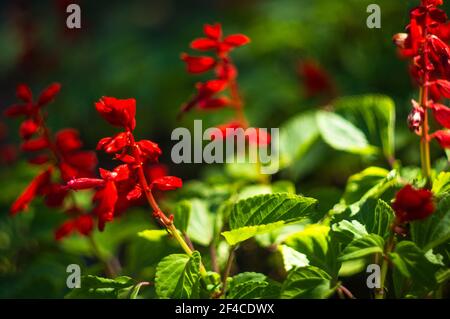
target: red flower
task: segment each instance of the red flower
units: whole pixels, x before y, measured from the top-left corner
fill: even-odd
[[[215,59],[206,56],[196,57],[190,56],[184,53],[181,55],[181,59],[186,63],[188,72],[191,73],[202,73],[210,70],[214,67],[216,63]]]
[[[57,83],[53,83],[45,89],[44,90],[39,97],[38,101],[38,105],[41,106],[45,105],[51,102],[59,92],[61,88],[61,84]]]
[[[19,133],[21,138],[26,140],[32,137],[32,135],[36,133],[37,132],[39,128],[39,124],[33,119],[26,119],[20,126]]]
[[[35,177],[32,181],[23,192],[16,200],[12,205],[10,211],[13,215],[28,208],[28,206],[35,197],[40,194],[45,187],[49,184],[51,177],[51,169],[48,169]]]
[[[128,144],[129,146],[129,140],[128,133],[126,132],[122,132],[112,137],[107,137],[100,140],[97,145],[97,150],[102,150],[106,152],[107,153],[115,153],[119,152],[124,149]]]
[[[450,131],[442,130],[441,130],[432,134],[430,138],[435,138],[443,149],[449,149],[450,147]]]
[[[397,193],[394,201],[392,205],[398,220],[402,223],[417,220],[424,219],[431,215],[434,211],[433,195],[432,192],[426,189],[415,189],[410,185],[406,185]]]
[[[135,117],[136,111],[136,100],[131,98],[129,99],[119,99],[112,97],[102,97],[99,102],[95,103],[95,106],[100,115],[112,125],[122,127],[128,130],[134,130],[136,123]]]

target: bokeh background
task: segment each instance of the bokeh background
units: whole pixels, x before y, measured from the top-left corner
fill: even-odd
[[[220,123],[224,113],[205,114],[194,112],[181,121],[175,120],[180,105],[192,95],[194,84],[203,77],[188,75],[180,58],[180,52],[190,52],[188,45],[191,40],[202,35],[203,23],[222,22],[225,34],[244,33],[252,39],[251,44],[234,52],[234,59],[239,69],[239,81],[245,102],[245,112],[253,126],[277,127],[293,116],[306,110],[323,107],[331,103],[333,97],[371,93],[386,94],[396,101],[397,127],[397,156],[405,164],[418,164],[417,139],[407,131],[406,118],[410,108],[410,99],[416,97],[417,92],[408,75],[407,62],[399,59],[391,40],[392,35],[403,30],[408,20],[408,10],[419,2],[403,0],[188,0],[69,1],[63,0],[0,1],[0,106],[1,110],[15,102],[14,90],[18,82],[28,83],[36,94],[49,83],[59,81],[63,87],[57,101],[49,106],[49,125],[53,131],[65,127],[79,128],[86,148],[93,149],[98,139],[114,132],[96,113],[92,103],[104,95],[122,98],[136,97],[138,118],[137,135],[157,141],[165,153],[162,160],[170,165],[170,133],[177,126],[192,126],[192,119],[203,118],[205,126]],[[75,239],[60,245],[52,241],[52,230],[59,220],[56,213],[44,214],[41,210],[49,210],[38,203],[27,213],[12,219],[7,213],[10,204],[35,173],[14,151],[12,145],[18,145],[18,121],[1,118],[2,165],[0,171],[0,297],[62,297],[65,290],[65,265],[71,262],[80,262],[79,253],[88,249]],[[295,179],[298,191],[308,194],[327,191],[338,199],[349,176],[370,163],[388,167],[385,161],[368,163],[364,159],[330,150],[315,157],[313,165]],[[100,240],[105,247],[118,250],[119,256],[140,255],[143,243],[133,243],[126,249],[127,238],[150,223],[146,217],[137,213],[122,223],[112,224]],[[305,65],[319,68],[329,84],[327,90],[312,92],[305,80]],[[143,278],[153,270],[144,268],[161,259],[157,254],[146,259],[136,258],[127,265],[127,272]],[[187,180],[202,177],[210,167],[187,165],[171,165],[172,173]],[[67,30],[65,8],[70,3],[79,3],[82,10],[82,29]],[[382,11],[382,29],[370,29],[366,27],[367,6],[372,3],[380,4]],[[81,261],[88,266],[92,264],[88,258]],[[436,148],[435,159],[442,155]]]

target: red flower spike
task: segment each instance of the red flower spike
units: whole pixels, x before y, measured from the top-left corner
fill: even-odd
[[[424,189],[415,189],[410,185],[406,185],[397,193],[394,201],[392,205],[398,220],[402,223],[417,220],[425,219],[433,213],[435,209],[433,201],[433,195],[431,191]]]
[[[32,102],[33,97],[30,87],[25,84],[19,84],[16,89],[16,94],[19,99],[25,102]]]
[[[193,74],[206,72],[212,69],[214,66],[216,62],[213,58],[205,56],[197,57],[190,56],[184,53],[181,55],[181,59],[186,63],[188,72]]]
[[[61,88],[61,84],[57,83],[53,83],[45,89],[44,90],[39,97],[38,101],[38,105],[41,106],[42,106],[51,102],[59,92]]]
[[[97,214],[99,221],[98,227],[101,232],[104,229],[105,223],[111,221],[114,215],[114,210],[118,197],[117,189],[115,183],[112,181],[108,181],[103,189],[102,189],[95,194],[94,199],[99,204],[95,209],[95,213]]]
[[[122,127],[129,130],[134,130],[136,123],[135,119],[136,109],[136,100],[132,98],[128,99],[119,99],[112,97],[102,97],[95,105],[96,109],[102,117],[112,125]]]
[[[26,210],[28,206],[35,197],[40,193],[43,188],[49,184],[51,176],[51,169],[48,169],[35,177],[23,192],[16,200],[12,205],[10,211],[13,215],[21,211]]]
[[[151,187],[154,187],[162,191],[165,191],[174,190],[182,187],[182,181],[180,178],[172,176],[166,176],[159,178],[151,182]]]
[[[26,140],[30,138],[31,138],[32,135],[36,133],[39,127],[39,125],[32,119],[28,119],[21,123],[19,130],[19,134],[21,137],[21,138]]]

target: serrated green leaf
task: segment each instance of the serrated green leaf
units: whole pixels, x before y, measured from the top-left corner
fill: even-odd
[[[156,270],[155,285],[157,295],[161,298],[174,298],[178,299],[187,298],[194,298],[198,297],[199,291],[199,281],[200,277],[199,273],[201,258],[200,253],[194,251],[191,257],[185,254],[173,254],[166,257],[159,263]]]
[[[336,288],[337,287],[331,285],[331,276],[324,271],[314,266],[307,266],[309,267],[296,268],[290,271],[281,288],[281,292],[280,297],[283,299],[322,299],[327,298],[333,294]]]
[[[351,153],[367,155],[377,153],[377,148],[369,144],[364,133],[351,123],[339,115],[331,112],[321,111],[317,113],[317,121],[320,133],[323,139],[328,145],[337,150],[349,152]]]
[[[272,194],[255,196],[238,202],[234,206],[229,219],[230,231],[223,232],[222,234],[230,245],[234,245],[258,234],[266,233],[274,230],[284,225],[306,219],[315,217],[315,210],[316,200],[314,199],[292,194],[284,193]]]
[[[434,179],[433,184],[432,191],[434,195],[434,196],[439,197],[445,195],[446,195],[446,193],[450,192],[450,172],[442,172]]]
[[[432,288],[436,286],[436,273],[439,268],[439,266],[433,263],[427,258],[425,253],[411,241],[403,241],[398,243],[393,253],[390,253],[391,260],[394,266],[404,277],[408,278],[420,286]]]
[[[226,294],[226,298],[233,299],[252,299],[267,298],[268,294],[273,293],[275,283],[271,283],[265,275],[258,273],[248,272],[244,272],[246,273],[241,273],[233,277],[228,279],[228,288]]]
[[[379,253],[383,253],[384,244],[384,240],[382,237],[375,234],[369,234],[359,238],[355,239],[349,244],[347,246],[342,252],[338,260],[344,261],[361,258],[372,254]]]
[[[332,225],[332,229],[335,234],[344,241],[348,243],[355,239],[361,238],[368,234],[365,226],[356,220],[343,220],[339,222]]]
[[[66,296],[66,298],[76,299],[81,298],[108,299],[112,299],[126,297],[127,292],[135,285],[135,281],[132,278],[125,276],[116,277],[115,279],[106,278],[90,275],[86,276],[81,276],[81,288],[73,288]]]
[[[395,217],[395,214],[389,204],[380,199],[378,199],[376,206],[374,211],[368,210],[362,210],[360,214],[357,215],[358,219],[364,224],[366,228],[368,233],[375,234],[385,238],[389,235],[390,229],[391,224]]]
[[[450,240],[450,194],[441,199],[435,212],[425,220],[415,221],[411,223],[411,232],[412,240],[421,248],[425,251],[427,251],[447,242]]]

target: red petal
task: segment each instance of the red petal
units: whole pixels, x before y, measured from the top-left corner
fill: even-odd
[[[42,150],[49,147],[49,143],[47,139],[44,137],[40,137],[30,140],[26,141],[22,143],[21,148],[24,151],[37,151]]]
[[[49,160],[49,156],[44,154],[43,155],[39,155],[35,157],[28,160],[29,163],[32,164],[37,165],[41,165],[47,163]]]
[[[441,104],[436,103],[432,105],[434,117],[439,124],[446,128],[450,128],[450,108],[447,107]]]
[[[450,98],[450,82],[446,80],[444,80],[440,79],[436,81],[436,84],[441,94],[446,98]]]
[[[38,100],[38,104],[41,106],[47,104],[52,101],[59,92],[61,88],[61,84],[57,83],[53,83],[45,89],[44,90],[41,94]]]
[[[13,105],[7,108],[4,113],[6,117],[14,117],[18,116],[23,115],[29,116],[30,115],[34,112],[34,108],[32,104],[15,104],[17,105]]]
[[[213,25],[205,24],[203,30],[205,35],[210,38],[214,40],[218,40],[221,38],[222,34],[222,28],[220,23],[217,23]]]
[[[82,143],[79,137],[79,134],[77,130],[73,129],[63,129],[56,133],[55,140],[56,138],[56,148],[63,153],[67,153],[76,150],[80,149],[82,147]]]
[[[80,215],[75,221],[75,227],[78,231],[81,234],[87,236],[92,232],[94,224],[92,216],[88,215]]]
[[[224,107],[230,104],[231,102],[228,98],[224,97],[220,97],[218,98],[212,98],[203,100],[199,102],[199,108],[202,109],[208,109],[206,110],[215,109],[219,109]]]
[[[23,122],[22,123],[19,129],[19,133],[22,139],[29,139],[32,135],[36,133],[39,127],[39,125],[32,119],[28,119]]]
[[[36,197],[43,187],[47,186],[50,181],[51,175],[51,169],[48,169],[34,178],[31,182],[23,192],[16,200],[11,206],[10,213],[14,215],[15,214],[26,209],[31,201]]]
[[[107,137],[100,140],[97,146],[98,150],[102,149],[103,150],[107,153],[116,153],[120,151],[124,148],[129,144],[129,140],[127,132],[123,132],[118,134],[113,137]]]
[[[138,142],[137,143],[144,157],[151,161],[157,161],[160,156],[161,156],[162,152],[158,145],[158,144],[155,143],[149,140],[142,140]]]
[[[122,127],[127,129],[134,130],[136,123],[135,119],[136,111],[136,100],[132,98],[128,99],[119,99],[112,97],[102,97],[99,101],[95,103],[96,109],[101,116],[112,125]]]
[[[181,54],[181,58],[187,65],[187,69],[189,73],[202,73],[211,70],[214,66],[216,62],[213,58],[206,56],[196,57],[190,56],[186,54]]]
[[[65,237],[71,234],[75,228],[75,224],[74,221],[70,220],[65,222],[55,231],[55,238],[56,240],[60,240]]]
[[[147,168],[146,174],[147,178],[151,181],[153,181],[159,178],[166,176],[168,173],[168,169],[166,165],[162,164],[154,164]]]
[[[225,41],[223,42],[232,47],[237,47],[245,45],[249,43],[250,41],[250,39],[246,36],[242,34],[233,34],[235,35],[231,35],[227,36],[224,40]]]
[[[118,166],[112,171],[113,180],[117,182],[118,181],[122,181],[128,179],[130,175],[130,170],[128,164],[123,164]]]
[[[194,49],[202,51],[207,51],[215,49],[217,47],[218,43],[216,40],[212,40],[207,38],[198,38],[200,39],[195,39],[195,40],[191,42],[190,46],[193,50]]]
[[[128,201],[135,200],[139,199],[142,195],[142,189],[140,185],[138,184],[136,184],[134,188],[128,193],[126,197]]]
[[[450,131],[441,130],[436,132],[431,135],[431,138],[436,138],[436,139],[442,148],[450,148]]]
[[[88,178],[76,178],[78,179],[73,179],[67,182],[66,186],[71,189],[74,190],[78,190],[89,189],[104,186],[106,182],[102,179]]]
[[[219,92],[224,90],[227,86],[228,82],[224,80],[210,80],[203,84],[200,88],[200,92],[203,94],[207,95],[211,95]]]
[[[155,187],[160,190],[165,191],[177,189],[182,187],[182,181],[180,178],[172,176],[165,176],[155,180],[151,182],[151,187]]]
[[[19,84],[16,89],[16,94],[18,98],[25,102],[32,102],[32,100],[33,98],[31,89],[25,84]]]

